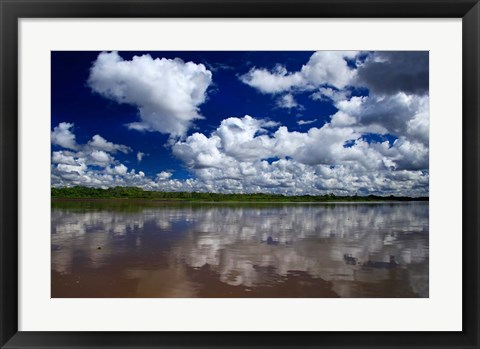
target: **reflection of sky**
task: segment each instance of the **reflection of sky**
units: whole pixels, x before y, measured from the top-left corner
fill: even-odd
[[[344,296],[352,296],[350,282],[376,282],[392,278],[389,268],[366,268],[361,265],[368,261],[388,262],[392,255],[399,264],[399,268],[407,273],[410,286],[416,293],[428,297],[428,203],[402,203],[398,204],[360,205],[356,204],[322,205],[283,205],[260,208],[214,205],[200,206],[196,205],[149,207],[133,212],[125,212],[101,210],[52,210],[52,268],[59,273],[70,273],[76,257],[80,252],[89,256],[81,260],[94,269],[116,262],[125,263],[130,273],[140,273],[146,266],[129,266],[127,261],[121,261],[121,256],[131,254],[133,250],[143,254],[153,249],[163,256],[167,255],[170,268],[182,266],[197,268],[208,266],[214,270],[222,282],[234,286],[240,285],[250,287],[269,284],[270,280],[262,271],[262,267],[273,267],[277,275],[284,276],[293,271],[303,271],[316,278],[332,281],[336,292]],[[358,265],[347,265],[344,260],[344,253],[358,259]],[[101,254],[97,249],[98,245],[107,247]]]

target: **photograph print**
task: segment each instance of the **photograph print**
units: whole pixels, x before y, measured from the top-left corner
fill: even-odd
[[[69,298],[429,298],[429,53],[425,51],[51,51],[51,298]]]

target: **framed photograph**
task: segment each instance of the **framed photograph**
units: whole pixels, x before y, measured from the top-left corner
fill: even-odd
[[[479,30],[480,6],[476,0],[386,1],[156,1],[3,1],[0,8],[2,21],[1,150],[1,347],[277,347],[416,347],[479,348],[478,268]]]

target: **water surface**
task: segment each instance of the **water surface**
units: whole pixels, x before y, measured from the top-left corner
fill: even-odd
[[[139,202],[121,201],[53,201],[51,223],[52,297],[428,297],[429,234],[428,202],[387,203],[295,204],[258,204]]]

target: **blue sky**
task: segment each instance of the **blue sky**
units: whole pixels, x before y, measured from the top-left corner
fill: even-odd
[[[339,195],[428,195],[428,132],[429,128],[428,95],[428,52],[267,51],[189,52],[83,52],[52,52],[52,185],[58,187],[78,185],[101,187],[132,185],[151,190],[235,192],[273,192],[291,195],[335,193]]]

